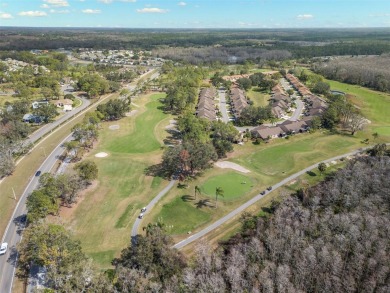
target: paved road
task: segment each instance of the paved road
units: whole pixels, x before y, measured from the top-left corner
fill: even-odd
[[[218,90],[218,93],[220,102],[219,109],[222,115],[222,121],[226,123],[230,122],[229,121],[229,117],[227,109],[226,94],[225,89],[221,90]]]
[[[5,255],[0,256],[0,293],[6,293],[11,292],[17,257],[16,248],[17,243],[21,240],[22,236],[23,224],[21,221],[22,217],[26,214],[26,202],[27,196],[39,185],[39,177],[33,176],[20,198],[20,199],[16,207],[9,223],[3,236],[2,242],[8,242],[9,248]],[[64,152],[63,143],[72,139],[72,135],[70,134],[62,141],[60,143],[46,159],[42,164],[39,169],[42,173],[49,172],[56,162],[59,156]]]
[[[172,247],[179,249],[183,247],[204,236],[211,231],[219,227],[224,223],[236,216],[271,192],[267,190],[264,195],[259,194],[254,197],[228,214],[204,229],[177,243]],[[323,162],[328,163],[332,161],[337,160],[344,157],[349,156],[355,155],[363,150],[370,148],[371,147],[366,147],[368,148],[361,149],[348,153],[341,155],[319,162],[308,167],[288,177],[276,184],[272,186],[272,191],[284,185],[294,179],[317,167],[319,163]]]
[[[78,107],[66,113],[61,117],[55,121],[52,122],[44,125],[37,130],[29,136],[28,142],[33,143],[34,143],[43,136],[48,133],[54,129],[59,125],[69,119],[74,115],[82,111],[87,108],[90,104],[90,100],[83,98],[79,98],[82,102],[82,104]],[[74,88],[69,85],[62,85],[61,89],[65,95],[72,92]]]
[[[146,213],[151,210],[158,201],[174,186],[177,181],[178,180],[171,180],[169,184],[155,197],[152,200],[146,207]],[[131,235],[132,237],[136,237],[138,233],[138,228],[142,221],[138,216],[132,228]]]
[[[23,224],[21,220],[26,214],[27,211],[26,206],[26,201],[28,196],[38,185],[39,181],[39,177],[33,176],[27,186],[20,198],[4,234],[1,242],[7,242],[9,246],[7,253],[0,256],[0,293],[7,293],[11,292],[12,288],[17,258],[16,246],[20,241],[22,237]],[[54,150],[47,157],[39,168],[42,173],[49,172],[55,164],[57,160],[65,150],[62,146],[64,142],[72,140],[72,133],[65,137]],[[110,97],[112,95],[108,95],[97,103],[101,103]],[[158,73],[155,73],[151,76],[154,78],[158,76]],[[86,108],[89,105],[82,104],[86,107],[80,109],[79,112]]]
[[[297,106],[293,114],[288,120],[292,121],[296,121],[300,119],[300,115],[301,115],[304,108],[304,104],[302,100],[299,98],[298,97],[295,101]]]

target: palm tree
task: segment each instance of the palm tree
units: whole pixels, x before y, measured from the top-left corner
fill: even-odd
[[[221,187],[217,187],[216,190],[216,201],[215,208],[217,208],[217,201],[219,196],[223,196],[222,197],[224,196],[224,191]]]
[[[194,191],[195,197],[195,201],[198,193],[199,196],[201,194],[201,190],[199,186],[196,185],[194,189],[195,193]]]

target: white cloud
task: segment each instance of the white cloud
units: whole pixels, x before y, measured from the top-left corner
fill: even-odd
[[[50,8],[50,6],[46,4],[43,4],[39,7],[46,9]]]
[[[48,12],[55,14],[66,14],[71,12],[68,10],[58,10],[52,9]]]
[[[0,19],[12,19],[13,17],[11,14],[7,13],[0,13]]]
[[[297,19],[302,20],[312,19],[314,16],[310,14],[300,14],[302,15],[298,15],[297,18]]]
[[[185,2],[179,2],[178,5],[181,6],[185,6],[188,4]]]
[[[40,17],[47,16],[46,12],[40,11],[23,11],[17,14],[21,16],[36,17]]]
[[[101,10],[95,9],[86,9],[81,11],[84,13],[87,14],[97,14],[101,13]]]
[[[58,7],[65,7],[69,6],[69,4],[67,0],[42,0],[47,3],[49,4],[47,5]]]
[[[169,11],[165,9],[155,8],[150,7],[150,8],[137,9],[137,12],[140,13],[166,13]]]
[[[113,0],[99,0],[97,1],[105,4],[109,4],[113,2]]]

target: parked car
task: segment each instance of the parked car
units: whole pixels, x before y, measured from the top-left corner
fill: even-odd
[[[144,213],[140,213],[139,218],[140,219],[142,219],[144,215]]]
[[[272,190],[272,186],[270,186],[266,189],[269,191]]]
[[[263,195],[267,192],[265,191],[263,191],[259,194]]]
[[[38,170],[35,175],[37,177],[41,175],[41,171],[39,170]]]
[[[146,211],[146,207],[143,207],[141,210],[142,214],[143,213]]]
[[[2,255],[6,253],[8,247],[8,243],[5,243],[5,242],[1,244],[0,251],[0,255]]]

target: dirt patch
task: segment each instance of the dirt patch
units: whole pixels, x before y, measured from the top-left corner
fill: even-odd
[[[109,128],[111,130],[117,130],[121,127],[118,125],[110,125]]]
[[[176,127],[177,123],[176,120],[169,120],[169,123],[171,123],[164,128],[169,129]]]
[[[135,115],[138,111],[139,110],[135,110],[131,111],[124,114],[128,117],[131,117]]]
[[[97,153],[95,156],[95,157],[102,158],[109,156],[108,155],[108,154],[104,152],[99,152],[101,153]]]
[[[95,190],[98,185],[98,180],[94,180],[91,185],[90,185],[85,189],[80,192],[78,198],[77,197],[77,202],[70,207],[61,206],[59,212],[59,214],[60,218],[68,220],[71,219],[74,212],[82,201],[84,200],[86,194],[91,191]]]
[[[226,161],[220,161],[214,164],[220,168],[228,168],[244,173],[250,173],[250,170],[247,169],[235,163]]]

